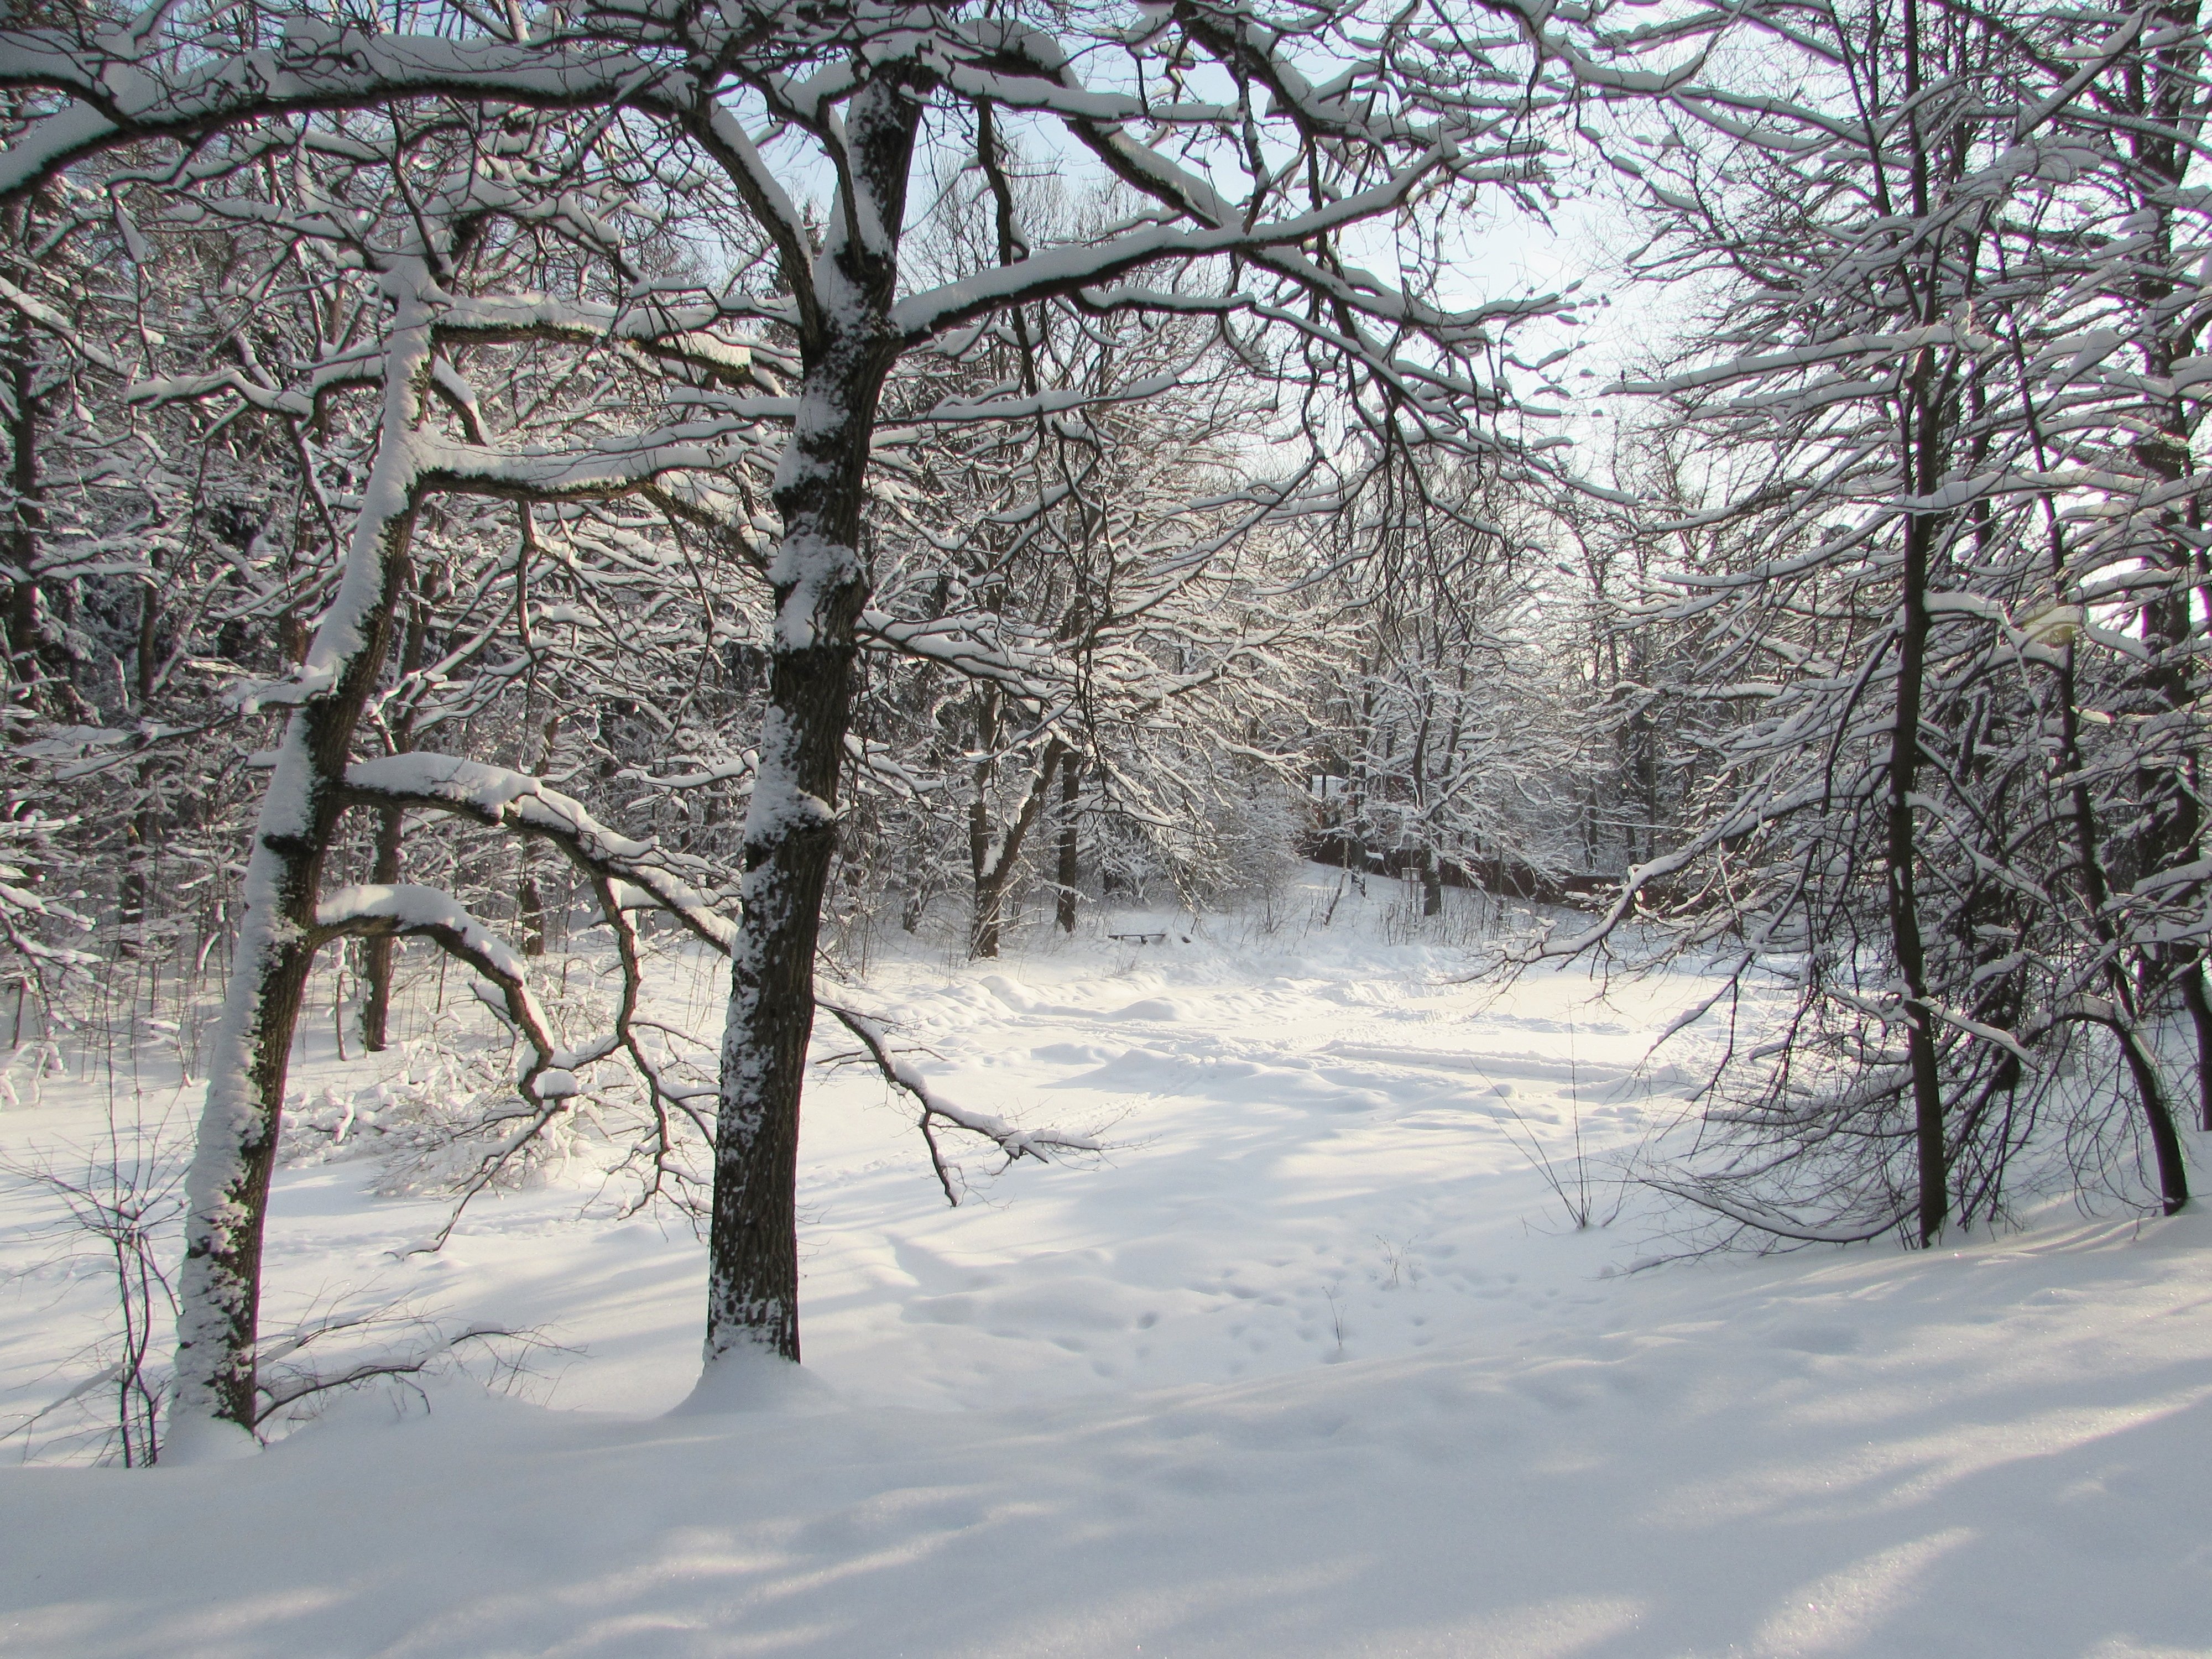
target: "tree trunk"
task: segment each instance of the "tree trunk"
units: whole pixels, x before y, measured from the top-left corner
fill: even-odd
[[[995,838],[990,832],[983,775],[978,775],[976,796],[970,805],[969,839],[973,899],[970,934],[970,959],[995,959],[1000,953],[1005,896],[1026,839],[1050,795],[1053,780],[1067,751],[1059,739],[1052,738],[1032,774],[1012,823]]]
[[[91,712],[75,687],[67,652],[46,628],[39,576],[45,525],[40,455],[41,403],[37,386],[38,355],[31,326],[21,310],[12,310],[3,348],[9,402],[5,423],[11,508],[5,531],[8,591],[4,618],[5,649],[9,670],[34,706],[78,720],[91,719]],[[8,214],[3,232],[18,246],[29,231],[28,211],[19,208]],[[30,272],[14,265],[9,273],[27,287],[31,282]]]
[[[368,1053],[383,1053],[387,1047],[396,939],[389,934],[374,934],[362,940],[365,988],[362,1018],[363,1044]],[[386,808],[380,810],[370,878],[373,884],[389,885],[398,884],[402,872],[402,850],[404,813],[401,808]]]
[[[2060,761],[2069,783],[2069,794],[2085,906],[2092,930],[2106,953],[2106,975],[2118,1015],[2110,1024],[2120,1042],[2153,1143],[2165,1213],[2172,1214],[2188,1201],[2186,1170],[2173,1114],[2155,1059],[2139,1036],[2134,983],[2116,945],[2108,908],[2110,883],[2101,860],[2096,817],[2081,749],[2075,648],[2070,641],[2063,648],[2059,670],[2061,732]],[[2200,972],[2193,963],[2181,972],[2182,992],[2194,1022],[2201,1054],[2212,1031],[2212,1009],[2205,1006]],[[2212,1093],[2199,1065],[2200,1108],[2205,1127],[2212,1127]]]
[[[2181,973],[2181,991],[2191,1018],[2197,1049],[2196,1073],[2198,1094],[2198,1128],[2212,1133],[2212,1000],[2208,1000],[2204,981],[2204,969],[2201,957]]]
[[[1079,907],[1077,886],[1079,877],[1079,820],[1081,768],[1072,762],[1066,765],[1062,775],[1056,875],[1056,922],[1062,933],[1072,935],[1075,930]]]
[[[520,953],[526,957],[543,957],[548,945],[546,902],[537,876],[537,849],[533,842],[525,839],[518,853],[517,919]],[[531,775],[541,772],[552,752],[561,720],[556,713],[545,720],[541,729],[534,717],[529,720],[519,759],[520,769]]]
[[[366,987],[362,1016],[364,1047],[369,1053],[381,1053],[386,1049],[397,939],[380,933],[362,940]],[[396,884],[401,878],[404,812],[401,808],[385,808],[380,811],[369,880],[375,885]],[[403,678],[420,671],[427,643],[428,611],[418,591],[410,613],[398,668]],[[416,702],[409,696],[391,726],[392,753],[411,751]]]
[[[991,830],[989,790],[995,768],[994,755],[999,738],[999,700],[994,689],[986,685],[976,692],[975,752],[980,757],[974,764],[967,823],[971,880],[971,908],[969,947],[969,959],[995,959],[1000,952],[1003,894],[1008,861],[1002,854],[995,857]]]
[[[535,873],[534,849],[526,842],[519,852],[520,868],[517,890],[518,927],[520,953],[526,957],[541,957],[545,954],[547,944],[544,900]]]
[[[7,653],[15,678],[23,686],[36,688],[41,678],[37,574],[42,516],[40,507],[38,404],[35,383],[36,356],[27,319],[18,310],[11,314],[5,345],[9,406],[6,414],[11,511],[6,534],[9,569]],[[10,214],[9,234],[20,236],[21,213]]]
[[[1903,989],[1917,1170],[1917,1232],[1922,1248],[1932,1247],[1948,1218],[1948,1175],[1944,1115],[1937,1065],[1936,1040],[1927,997],[1924,957],[1914,877],[1915,824],[1912,799],[1920,755],[1919,732],[1929,617],[1927,607],[1928,549],[1936,520],[1917,514],[1907,520],[1902,586],[1895,714],[1889,763],[1887,811],[1887,878],[1892,944]]]
[[[2154,1060],[2133,1025],[2116,1025],[2116,1030],[2142,1103],[2152,1141],[2163,1213],[2171,1216],[2185,1206],[2189,1197],[2186,1167],[2173,1115]]]
[[[146,955],[146,927],[149,904],[150,815],[143,811],[133,812],[125,828],[124,866],[117,890],[118,958],[135,961]],[[143,787],[146,768],[134,769]]]
[[[2144,246],[2133,262],[2145,386],[2154,388],[2146,398],[2144,435],[2131,447],[2136,459],[2162,485],[2174,486],[2194,471],[2191,418],[2172,379],[2177,363],[2199,350],[2203,322],[2191,307],[2173,305],[2178,196],[2195,161],[2195,147],[2180,137],[2198,125],[2189,113],[2198,95],[2202,49],[2196,4],[2159,7],[2153,27],[2163,39],[2117,88],[2122,110],[2132,118],[2126,143],[2140,183],[2131,225]],[[2188,732],[2201,690],[2192,595],[2206,580],[2200,491],[2158,514],[2157,561],[2177,579],[2170,592],[2143,605],[2142,632],[2152,657],[2142,678],[2155,702],[2182,717],[2179,728]],[[2203,826],[2195,743],[2186,742],[2178,757],[2144,769],[2129,881],[2202,859]],[[2168,985],[2177,984],[2196,1042],[2199,1121],[2212,1129],[2212,1008],[2206,1006],[2201,949],[2162,944],[2142,950],[2138,958],[2141,1014],[2154,1013]],[[2142,1101],[2159,1170],[2163,1206],[2169,1215],[2187,1201],[2186,1177],[2179,1139],[2154,1059],[2131,1026],[2120,1033]]]
[[[264,1226],[292,1041],[314,953],[305,939],[314,916],[323,866],[343,805],[339,788],[351,735],[386,641],[386,629],[373,623],[333,695],[301,706],[291,718],[248,862],[235,961],[211,1059],[209,1092],[195,1156],[187,1179],[188,1218],[170,1445],[183,1451],[180,1432],[201,1419],[250,1431],[257,1414],[254,1354]],[[404,562],[410,519],[388,526],[386,561]]]
[[[974,888],[969,953],[971,959],[994,960],[1000,957],[1006,878],[1003,872],[976,879]]]
[[[797,416],[773,491],[784,532],[769,570],[775,600],[769,695],[745,827],[741,925],[732,956],[731,1004],[722,1049],[710,1229],[704,1391],[728,1355],[748,1348],[799,1360],[795,1174],[804,1066],[814,1009],[813,974],[821,902],[836,845],[836,804],[854,690],[856,624],[871,586],[857,544],[871,438],[881,385],[900,349],[888,322],[896,281],[896,245],[921,106],[892,66],[880,65],[846,111],[850,193],[871,223],[856,228],[842,192],[811,269],[817,307],[800,333],[804,374]]]
[[[307,694],[289,719],[249,854],[232,975],[210,1056],[209,1090],[186,1182],[185,1253],[179,1280],[179,1338],[165,1455],[185,1461],[250,1448],[258,1408],[255,1353],[264,1226],[293,1037],[313,954],[307,941],[314,919],[322,869],[343,805],[342,783],[355,730],[387,652],[394,608],[404,582],[415,514],[411,436],[433,356],[428,313],[410,297],[402,301],[387,351],[384,430],[363,498],[369,503],[356,523],[338,593],[303,666]]]

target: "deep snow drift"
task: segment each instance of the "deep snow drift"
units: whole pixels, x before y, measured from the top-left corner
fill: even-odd
[[[884,965],[853,1000],[890,1018],[934,1085],[960,1105],[1105,1135],[1115,1150],[1090,1167],[1022,1166],[946,1209],[902,1103],[857,1069],[811,1085],[802,1172],[805,1380],[672,1415],[695,1379],[701,1252],[680,1223],[605,1217],[587,1160],[526,1190],[482,1200],[440,1256],[393,1256],[436,1227],[438,1205],[376,1197],[373,1160],[313,1163],[283,1173],[270,1231],[271,1328],[307,1309],[402,1295],[454,1318],[536,1325],[574,1352],[502,1397],[455,1378],[418,1399],[358,1395],[246,1463],[204,1469],[0,1468],[0,1655],[15,1656],[997,1655],[2051,1656],[2130,1659],[2212,1654],[2212,1223],[2053,1216],[2041,1227],[1922,1257],[1885,1246],[1653,1267],[1650,1210],[1576,1231],[1541,1163],[1574,1194],[1574,1152],[1631,1149],[1680,1114],[1696,1042],[1641,1065],[1653,1034],[1701,994],[1694,975],[1600,989],[1581,973],[1545,974],[1508,993],[1456,982],[1458,952],[1382,943],[1383,893],[1318,927],[1320,876],[1279,927],[1176,921],[1164,945],[1079,943],[973,969],[919,958]],[[13,1416],[62,1391],[99,1286],[49,1267],[0,1293],[0,1375]],[[8,1152],[89,1134],[89,1091],[50,1085],[42,1104],[0,1112]],[[342,1068],[322,1049],[302,1087],[363,1090],[400,1057]],[[0,1215],[6,1266],[32,1261],[28,1214]]]

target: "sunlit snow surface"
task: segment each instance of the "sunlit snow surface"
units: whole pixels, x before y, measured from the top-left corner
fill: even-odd
[[[810,1084],[801,1175],[808,1387],[732,1388],[716,1409],[671,1414],[696,1380],[702,1253],[681,1222],[592,1217],[586,1170],[479,1203],[441,1256],[392,1257],[435,1228],[436,1205],[373,1197],[374,1162],[331,1162],[282,1174],[270,1235],[271,1306],[281,1316],[374,1291],[460,1318],[537,1326],[578,1352],[515,1395],[434,1385],[428,1412],[359,1395],[247,1463],[199,1469],[0,1468],[0,1656],[903,1656],[907,1655],[2031,1656],[2165,1659],[2212,1651],[2212,1228],[2197,1213],[2155,1224],[2055,1213],[2039,1227],[1922,1257],[1885,1246],[1647,1267],[1667,1221],[1646,1202],[1577,1231],[1526,1150],[1539,1146],[1571,1187],[1577,1115],[1587,1151],[1626,1153],[1682,1112],[1703,1038],[1645,1060],[1651,1036],[1709,989],[1692,974],[1601,989],[1584,972],[1543,974],[1505,993],[1457,981],[1462,953],[1384,942],[1385,883],[1319,927],[1322,878],[1261,927],[1158,915],[1165,945],[1025,947],[995,966],[948,968],[942,949],[885,963],[844,999],[885,1018],[949,1100],[1036,1126],[1103,1130],[1115,1150],[1087,1168],[1024,1164],[945,1208],[903,1104],[859,1069]],[[0,1293],[0,1359],[12,1414],[68,1385],[54,1364],[86,1339],[92,1284],[45,1273]],[[0,1145],[15,1153],[96,1123],[87,1094],[50,1087],[44,1104],[0,1113]],[[303,1083],[364,1083],[323,1051]]]

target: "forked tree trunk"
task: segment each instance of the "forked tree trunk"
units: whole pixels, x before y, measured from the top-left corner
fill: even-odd
[[[1050,795],[1053,781],[1067,751],[1055,738],[1048,741],[1011,823],[995,836],[989,830],[988,805],[979,778],[977,795],[970,808],[970,848],[973,900],[969,951],[971,959],[996,959],[1000,949],[1005,897],[1026,839]]]
[[[411,456],[406,437],[416,425],[432,355],[430,323],[419,304],[404,301],[388,347],[383,438],[363,497],[371,506],[356,520],[337,595],[303,666],[303,698],[289,719],[248,857],[233,970],[210,1054],[208,1094],[186,1184],[185,1253],[179,1281],[179,1340],[164,1455],[173,1462],[249,1449],[258,1410],[255,1355],[264,1224],[280,1127],[289,1056],[313,954],[309,940],[325,860],[343,805],[342,785],[354,733],[386,654],[414,522]]]
[[[846,112],[850,189],[872,224],[855,228],[842,194],[812,270],[817,313],[801,331],[803,383],[791,436],[773,489],[784,532],[769,569],[775,599],[769,696],[744,833],[741,926],[732,954],[731,1003],[722,1050],[709,1243],[704,1390],[728,1355],[750,1349],[799,1360],[795,1176],[803,1075],[814,1009],[813,975],[821,902],[836,845],[836,805],[854,691],[857,621],[871,585],[858,545],[862,497],[878,393],[900,348],[888,317],[896,290],[897,239],[921,104],[892,71],[880,67]]]

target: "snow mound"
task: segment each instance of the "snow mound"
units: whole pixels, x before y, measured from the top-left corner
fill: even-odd
[[[765,1351],[743,1346],[723,1355],[705,1370],[690,1394],[667,1414],[672,1417],[713,1417],[743,1413],[819,1412],[836,1409],[839,1403],[835,1389],[818,1374]]]

